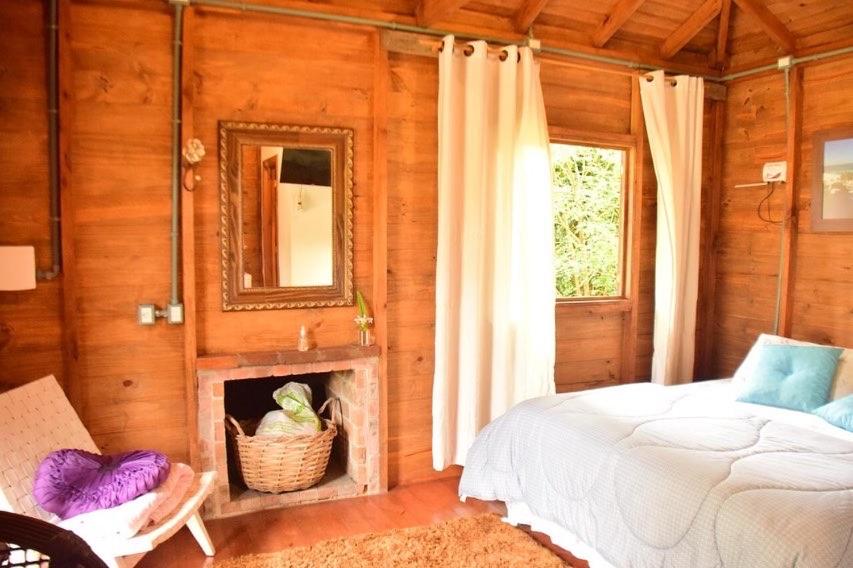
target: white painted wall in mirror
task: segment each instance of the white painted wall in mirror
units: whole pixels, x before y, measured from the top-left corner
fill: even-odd
[[[331,187],[288,183],[279,183],[277,198],[279,287],[333,285],[333,199]],[[261,162],[277,154],[279,167],[277,178],[281,178],[280,172],[283,148],[263,146],[261,153]]]

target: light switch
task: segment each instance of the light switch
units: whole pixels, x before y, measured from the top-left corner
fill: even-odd
[[[154,325],[156,320],[156,308],[154,304],[139,304],[137,313],[139,325]]]
[[[167,308],[167,312],[166,316],[168,324],[182,324],[184,319],[183,304],[170,304]]]

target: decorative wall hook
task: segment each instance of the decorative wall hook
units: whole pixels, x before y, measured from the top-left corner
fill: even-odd
[[[182,153],[184,161],[183,186],[186,191],[193,191],[196,182],[201,180],[201,176],[197,174],[197,168],[206,153],[203,143],[198,138],[192,138],[187,141]]]

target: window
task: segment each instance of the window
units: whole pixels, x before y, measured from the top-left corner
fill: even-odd
[[[623,297],[623,243],[625,178],[627,153],[625,149],[551,142],[553,189],[555,275],[558,299],[588,298],[593,299]]]

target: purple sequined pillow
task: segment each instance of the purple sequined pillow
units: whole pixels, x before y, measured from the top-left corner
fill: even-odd
[[[36,473],[33,492],[36,502],[45,510],[65,519],[94,510],[114,507],[131,500],[159,486],[168,476],[170,464],[165,455],[151,451],[136,451],[113,455],[100,455],[76,449],[64,449],[52,452],[42,461]]]

